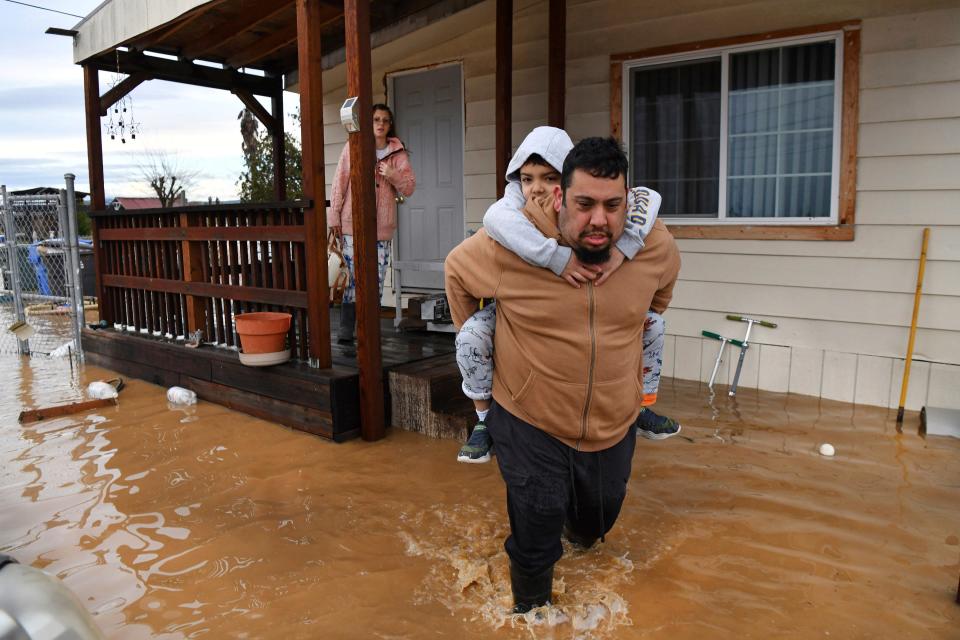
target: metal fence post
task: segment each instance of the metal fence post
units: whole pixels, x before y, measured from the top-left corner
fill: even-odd
[[[69,273],[72,280],[72,291],[71,300],[74,307],[75,345],[78,362],[82,362],[84,357],[81,339],[82,329],[85,323],[83,294],[82,289],[82,266],[79,254],[79,238],[75,188],[75,175],[69,172],[64,176],[66,184],[67,228],[66,229],[70,260],[70,268]]]
[[[58,235],[61,241],[61,251],[63,258],[63,270],[64,274],[63,291],[66,297],[70,300],[71,308],[70,318],[76,314],[76,305],[73,299],[74,291],[72,285],[73,270],[71,261],[72,257],[69,251],[68,242],[68,232],[69,226],[67,220],[68,215],[66,202],[67,198],[67,193],[65,189],[59,189],[58,194],[57,215]],[[79,338],[76,334],[76,321],[71,321],[71,329],[74,336],[73,344],[76,346],[79,342]],[[68,357],[74,357],[68,347]]]
[[[17,239],[17,231],[14,212],[8,197],[6,186],[2,185],[0,189],[0,194],[3,198],[6,242],[9,256],[9,264],[12,289],[14,300],[14,305],[17,322],[26,322],[22,296]],[[20,355],[29,355],[30,349],[28,340],[18,340]]]

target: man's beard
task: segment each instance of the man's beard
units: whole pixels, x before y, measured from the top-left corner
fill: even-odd
[[[579,244],[575,245],[572,249],[579,261],[584,264],[597,265],[605,263],[610,257],[611,253],[612,243],[608,243],[603,249],[589,249]],[[583,232],[582,236],[588,235],[597,232],[594,230]]]

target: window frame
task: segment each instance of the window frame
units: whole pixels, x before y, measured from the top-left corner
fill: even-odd
[[[856,157],[859,87],[860,21],[852,21],[656,48],[633,53],[611,55],[611,135],[629,144],[630,111],[624,107],[630,104],[630,70],[643,67],[719,57],[721,61],[721,91],[720,188],[717,217],[663,218],[671,232],[678,238],[821,240],[852,240],[854,236],[854,221],[856,186]],[[831,217],[808,218],[783,217],[749,218],[728,217],[726,213],[728,188],[726,171],[728,158],[729,56],[733,53],[826,41],[836,42],[833,147],[833,168],[831,178]]]

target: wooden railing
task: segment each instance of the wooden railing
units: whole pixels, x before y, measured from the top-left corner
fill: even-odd
[[[204,341],[234,347],[240,346],[234,327],[234,316],[251,311],[284,311],[293,316],[288,342],[294,357],[307,361],[309,354],[306,242],[303,217],[311,202],[296,202],[224,205],[93,213],[98,256],[97,260],[102,319],[134,331],[156,335],[186,336],[200,328]]]

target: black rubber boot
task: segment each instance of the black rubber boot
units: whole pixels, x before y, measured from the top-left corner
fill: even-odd
[[[564,526],[563,533],[563,537],[571,543],[585,550],[591,548],[596,543],[597,539],[596,537],[587,537],[576,533],[572,529],[568,521]]]
[[[511,561],[510,566],[511,585],[514,598],[513,614],[524,614],[537,607],[543,606],[550,603],[553,577],[553,565],[538,574],[528,574]]]
[[[356,307],[355,303],[342,303],[341,307],[338,337],[338,342],[343,343],[352,343],[354,339],[356,318]]]

